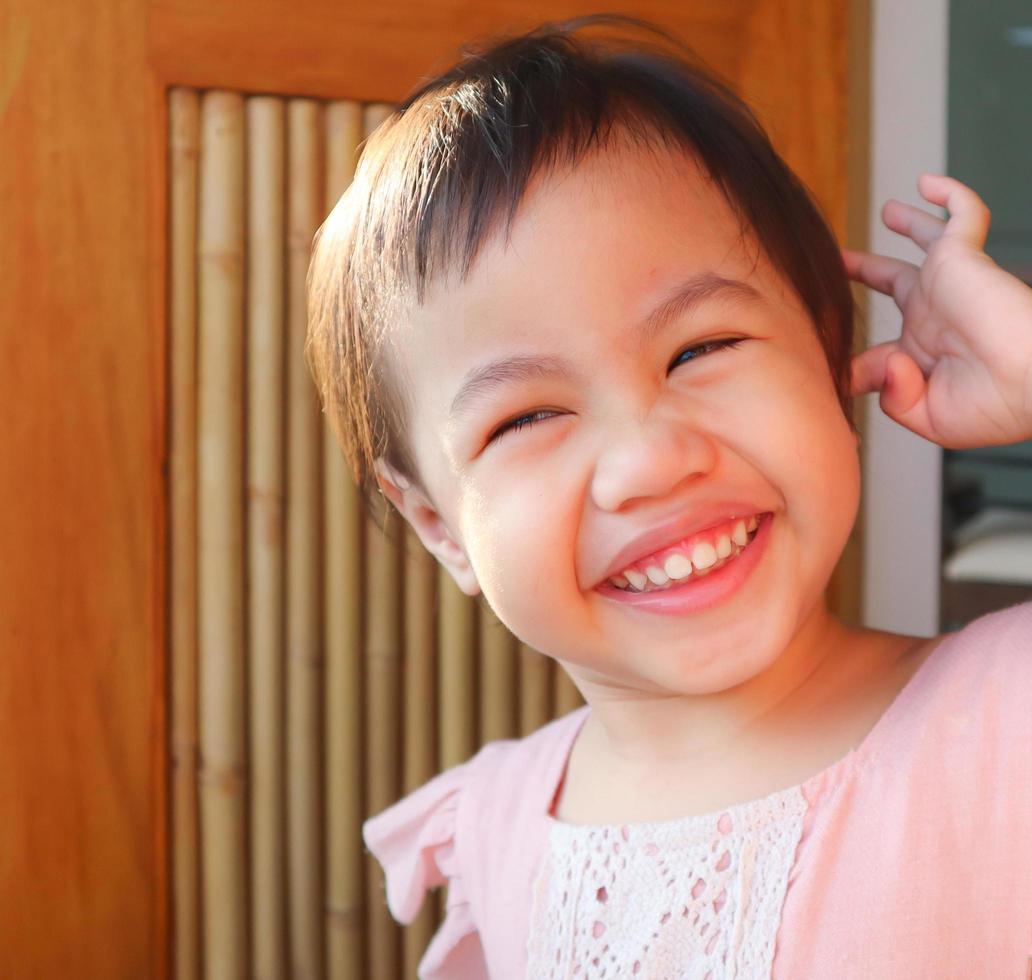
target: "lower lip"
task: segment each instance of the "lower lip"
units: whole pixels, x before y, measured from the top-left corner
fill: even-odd
[[[607,582],[596,588],[607,599],[647,612],[672,615],[680,615],[704,611],[726,600],[737,592],[763,557],[769,537],[773,514],[768,513],[759,520],[755,535],[738,557],[703,578],[691,578],[680,585],[654,592],[632,593],[617,588]]]

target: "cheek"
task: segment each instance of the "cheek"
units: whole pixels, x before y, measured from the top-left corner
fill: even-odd
[[[512,632],[532,646],[543,638],[535,635],[535,624],[548,622],[570,605],[569,590],[577,586],[572,577],[576,523],[560,503],[575,495],[524,488],[519,491],[492,494],[490,508],[482,509],[482,519],[467,539],[473,564],[485,597],[500,618]]]
[[[833,563],[837,561],[853,527],[859,507],[861,487],[861,466],[855,438],[843,413],[830,377],[822,378],[820,384],[812,374],[809,383],[800,388],[798,396],[787,405],[786,410],[792,420],[790,437],[782,442],[793,485],[799,498],[806,502],[804,521],[815,538],[827,543]]]
[[[748,444],[754,449],[756,465],[783,494],[786,508],[814,542],[827,542],[829,546],[844,545],[855,520],[860,498],[861,470],[856,440],[843,413],[821,349],[808,349],[770,358],[765,370],[753,376],[748,399],[743,397],[736,424],[741,427],[744,410],[747,414]]]
[[[499,492],[497,488],[486,488],[473,495],[467,495],[467,501],[476,501],[474,506],[465,508],[467,520],[464,532],[470,556],[486,594],[492,591],[503,592],[519,582],[520,588],[526,588],[526,580],[534,578],[535,566],[545,566],[550,555],[543,547],[542,539],[547,537],[540,526],[544,516],[532,497],[525,493]]]

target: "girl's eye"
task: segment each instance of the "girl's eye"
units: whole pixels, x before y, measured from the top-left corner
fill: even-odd
[[[503,435],[511,430],[517,432],[540,421],[559,414],[548,410],[538,410],[517,417],[503,424],[488,437],[488,443],[496,441]],[[724,340],[708,341],[685,349],[677,356],[672,364],[671,369],[684,362],[679,360],[686,355],[710,350],[715,351],[726,349],[733,349],[739,346],[745,338],[733,338]],[[688,360],[696,360],[695,356]]]
[[[731,338],[731,339],[708,341],[685,349],[675,357],[674,361],[671,365],[671,369],[683,363],[688,362],[679,360],[684,356],[698,351],[732,349],[736,348],[742,343],[745,338]],[[698,356],[693,356],[688,361],[694,361]]]
[[[540,410],[520,416],[500,426],[488,439],[489,443],[495,441],[508,431],[518,431],[522,428],[532,426],[542,417],[546,418],[559,413],[552,412],[545,410]]]

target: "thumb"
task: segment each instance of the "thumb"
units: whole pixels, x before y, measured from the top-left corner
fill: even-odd
[[[883,412],[893,420],[926,439],[932,439],[931,426],[927,405],[927,382],[919,366],[907,353],[897,350],[887,356],[885,363],[885,374],[879,402]]]
[[[851,363],[851,395],[857,396],[881,390],[885,384],[887,360],[890,355],[899,349],[899,341],[888,341],[876,345],[854,356]]]

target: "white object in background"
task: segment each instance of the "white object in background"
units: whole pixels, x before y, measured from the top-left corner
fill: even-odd
[[[954,535],[955,548],[944,564],[944,575],[948,580],[1003,583],[1032,584],[1032,512],[1000,508],[988,508],[958,528]]]

